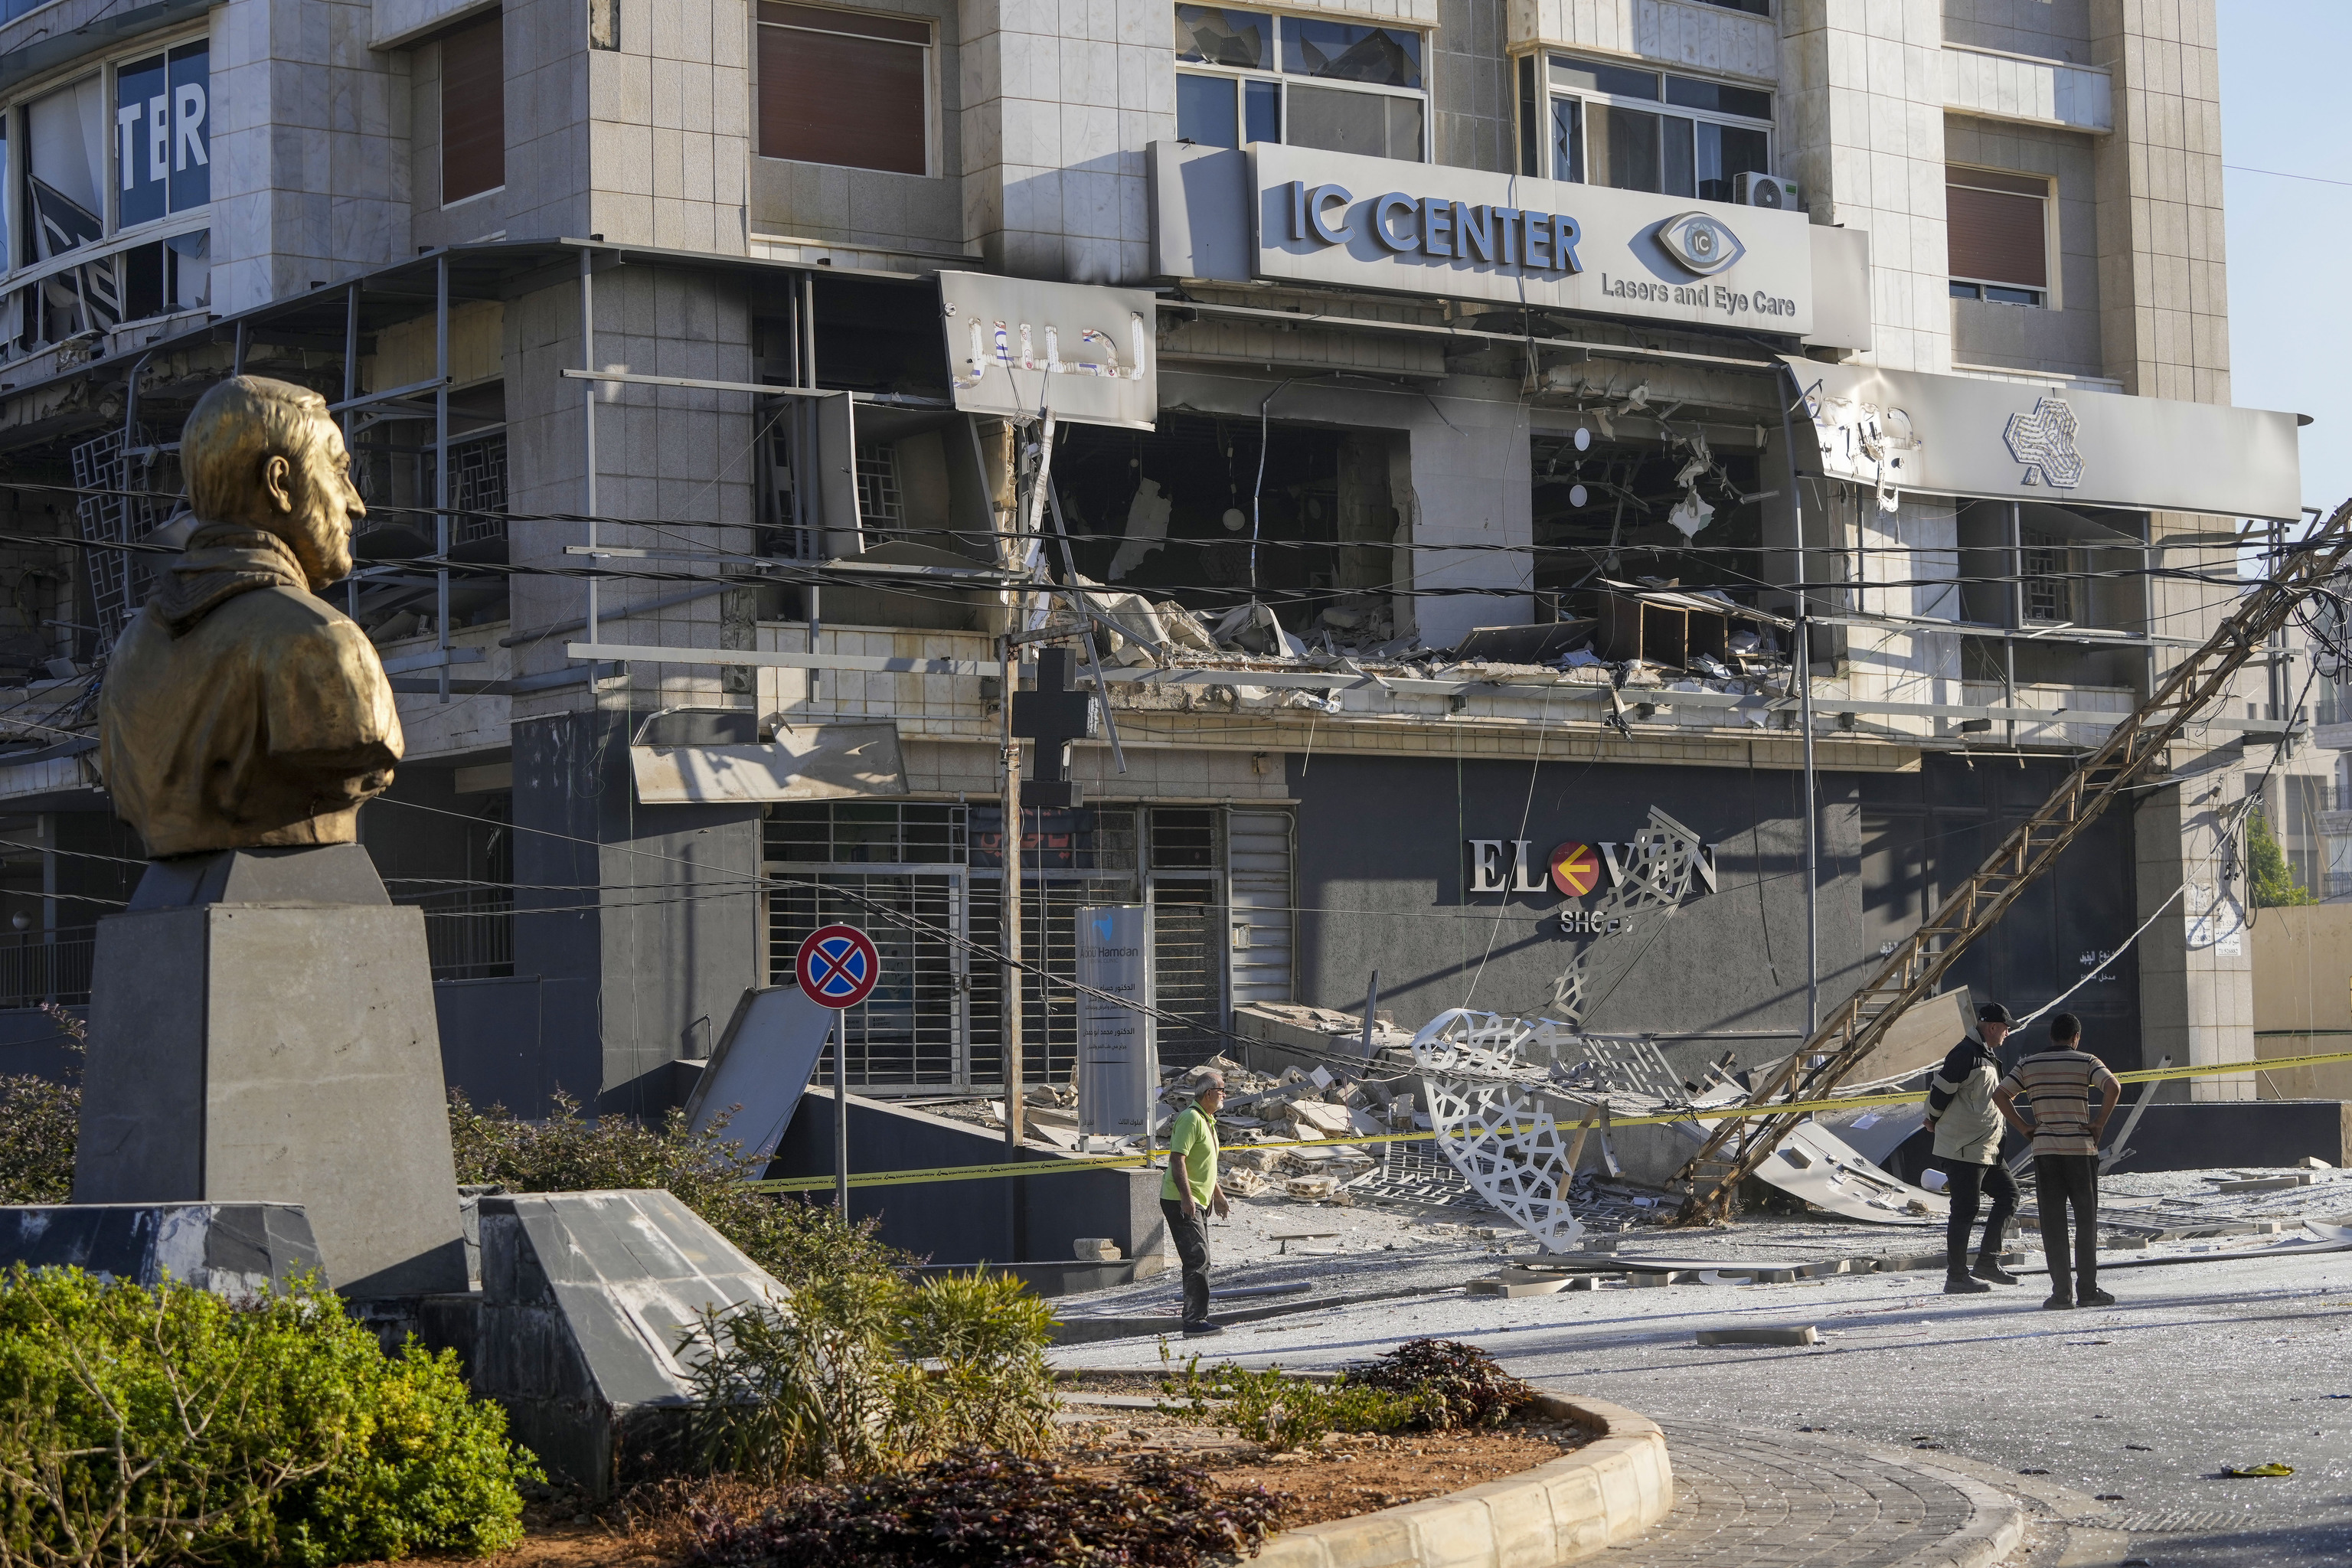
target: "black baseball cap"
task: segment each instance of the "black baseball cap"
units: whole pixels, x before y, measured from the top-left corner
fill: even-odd
[[[1996,1002],[1989,1002],[1978,1005],[1976,1012],[1979,1024],[1998,1023],[2007,1026],[2013,1026],[2014,1021],[2004,1005]]]

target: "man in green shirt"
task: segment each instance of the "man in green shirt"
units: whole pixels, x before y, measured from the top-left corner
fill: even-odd
[[[1162,1184],[1161,1205],[1169,1231],[1181,1259],[1183,1296],[1182,1331],[1187,1337],[1221,1333],[1223,1328],[1209,1320],[1211,1256],[1204,1209],[1224,1218],[1229,1206],[1217,1179],[1218,1147],[1213,1119],[1224,1098],[1222,1075],[1205,1068],[1193,1077],[1195,1100],[1175,1117],[1169,1134],[1170,1164]]]

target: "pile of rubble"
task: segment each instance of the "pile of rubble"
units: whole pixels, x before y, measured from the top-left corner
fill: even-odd
[[[1310,1145],[1328,1140],[1380,1136],[1427,1128],[1427,1117],[1419,1112],[1410,1079],[1362,1079],[1319,1066],[1307,1072],[1293,1066],[1270,1078],[1222,1056],[1208,1063],[1223,1076],[1227,1093],[1217,1117],[1223,1180],[1229,1195],[1271,1195],[1349,1206],[1357,1200],[1353,1188],[1381,1171],[1384,1145],[1343,1144],[1326,1151]],[[1190,1098],[1190,1074],[1182,1074],[1161,1095],[1171,1110]],[[1307,1147],[1255,1147],[1252,1145],[1305,1143]]]
[[[1285,626],[1274,607],[1253,598],[1213,621],[1172,603],[1076,577],[1047,616],[1046,630],[1077,633],[1080,605],[1105,664],[1226,670],[1240,678],[1229,689],[1235,703],[1339,710],[1338,700],[1328,693],[1249,683],[1248,674],[1322,671],[1381,680],[1567,680],[1570,683],[1650,692],[1663,707],[1667,692],[1706,692],[1765,699],[1786,697],[1790,690],[1789,620],[1737,602],[1718,588],[1683,589],[1675,580],[1598,581],[1591,587],[1599,616],[1474,630],[1452,647],[1432,647],[1410,633],[1397,637],[1385,610],[1328,610],[1302,635]],[[1623,629],[1663,613],[1696,628],[1660,650]]]

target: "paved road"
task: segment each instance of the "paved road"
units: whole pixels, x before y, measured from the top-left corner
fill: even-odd
[[[1446,1296],[1250,1325],[1216,1343],[1219,1352],[1305,1367],[1338,1364],[1416,1334],[1444,1334],[1481,1342],[1522,1375],[1624,1404],[1685,1433],[1748,1430],[1801,1436],[1804,1429],[1916,1452],[1958,1454],[2005,1473],[2047,1471],[2050,1482],[2111,1498],[2117,1515],[2139,1526],[2132,1549],[2160,1568],[2337,1568],[2352,1561],[2352,1253],[2287,1260],[2237,1259],[2106,1274],[2116,1310],[2042,1313],[2040,1281],[1985,1297],[1944,1298],[1936,1275],[1855,1276],[1797,1286],[1698,1287],[1575,1293],[1508,1300]],[[1828,1337],[1813,1349],[1698,1349],[1693,1334],[1706,1327],[1811,1322]],[[1056,1357],[1078,1364],[1131,1364],[1151,1352],[1132,1342],[1089,1347]],[[2273,1460],[2295,1467],[2289,1480],[2230,1480],[2221,1468]],[[2185,1522],[2199,1528],[2155,1531],[2147,1524]]]

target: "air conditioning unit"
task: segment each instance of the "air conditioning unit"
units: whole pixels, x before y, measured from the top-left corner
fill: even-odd
[[[1801,189],[1795,181],[1760,173],[1742,173],[1736,176],[1734,186],[1734,199],[1738,204],[1767,208],[1797,210],[1801,208]]]

